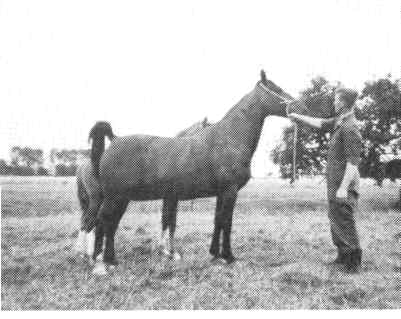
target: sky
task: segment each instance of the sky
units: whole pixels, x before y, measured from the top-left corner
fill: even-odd
[[[352,88],[361,89],[365,81],[392,74],[396,78],[401,77],[401,3],[397,1],[362,0],[290,1],[103,1],[68,0],[32,1],[0,0],[0,158],[8,159],[10,149],[13,145],[40,147],[47,152],[52,148],[88,148],[87,138],[90,127],[98,120],[110,121],[117,135],[146,134],[171,136],[207,115],[210,121],[217,121],[257,83],[260,69],[265,69],[267,76],[294,96],[307,86],[312,77],[322,75],[332,81],[339,81]],[[262,169],[270,163],[266,152],[279,140],[283,125],[290,125],[286,119],[268,118],[265,123],[254,166]]]

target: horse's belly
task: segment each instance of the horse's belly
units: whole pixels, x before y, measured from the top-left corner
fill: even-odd
[[[154,180],[150,183],[139,183],[135,185],[131,185],[127,193],[131,200],[155,200],[164,198],[170,196],[174,196],[181,200],[192,199],[196,198],[216,196],[217,192],[217,188],[216,183],[212,182],[209,180],[203,180],[202,177],[192,178],[189,176],[186,178],[173,178],[165,180],[162,179],[158,180]]]

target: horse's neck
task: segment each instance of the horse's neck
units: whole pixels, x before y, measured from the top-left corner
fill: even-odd
[[[228,143],[242,146],[249,151],[244,153],[245,161],[250,161],[257,146],[259,141],[265,118],[270,115],[285,116],[285,112],[279,107],[273,105],[269,108],[263,104],[261,97],[255,89],[240,100],[226,115],[220,122],[223,131],[227,138]]]

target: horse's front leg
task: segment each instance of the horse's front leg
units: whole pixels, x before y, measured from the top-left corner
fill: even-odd
[[[213,260],[218,259],[220,256],[220,241],[222,226],[222,213],[223,213],[221,208],[222,206],[222,196],[218,194],[216,201],[216,205],[214,223],[214,230],[212,238],[211,246],[209,251],[212,256],[213,256]]]
[[[222,196],[222,202],[221,206],[222,214],[223,241],[221,257],[226,260],[227,264],[234,262],[235,258],[232,253],[231,244],[231,239],[232,221],[233,213],[238,193],[238,189],[237,185],[231,185],[225,189],[221,196]]]

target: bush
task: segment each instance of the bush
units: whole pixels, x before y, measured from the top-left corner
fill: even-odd
[[[72,165],[71,165],[60,164],[56,165],[56,176],[74,176],[76,175],[77,165],[72,164]]]
[[[10,169],[10,175],[23,176],[34,176],[35,174],[35,172],[33,168],[28,166],[21,166],[17,165],[19,166],[11,166]]]
[[[49,174],[48,170],[47,169],[43,167],[39,167],[37,171],[37,175],[42,176],[48,176]]]

